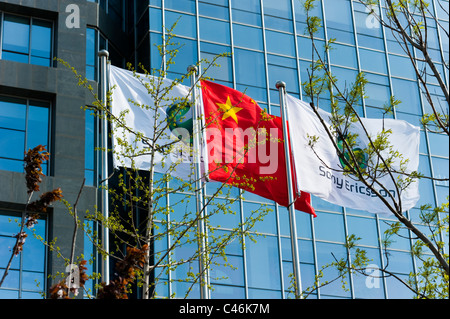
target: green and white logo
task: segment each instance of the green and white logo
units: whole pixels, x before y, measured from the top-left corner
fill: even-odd
[[[338,137],[337,140],[337,144],[339,149],[343,154],[343,156],[340,156],[339,159],[340,163],[345,170],[349,169],[344,160],[344,157],[347,162],[351,163],[352,162],[352,158],[350,154],[349,149],[345,146],[344,141],[342,138]],[[360,169],[365,170],[367,167],[368,160],[368,156],[360,147],[356,147],[352,149],[352,152]],[[343,137],[346,139],[348,145],[348,141],[347,136]]]
[[[171,105],[167,110],[167,119],[169,128],[172,133],[175,136],[186,144],[193,145],[193,122],[191,108],[191,104],[182,102]]]

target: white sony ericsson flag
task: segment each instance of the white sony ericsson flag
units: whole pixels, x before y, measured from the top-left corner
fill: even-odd
[[[168,79],[162,79],[161,89],[170,88],[170,91],[160,103],[156,113],[154,107],[155,103],[144,84],[157,86],[159,78],[138,74],[139,79],[130,71],[110,65],[109,87],[112,91],[111,112],[117,117],[124,115],[124,122],[131,131],[113,121],[113,129],[114,167],[124,167],[129,168],[134,167],[141,170],[149,170],[151,161],[150,148],[145,144],[137,133],[151,139],[154,135],[154,125],[158,127],[157,147],[171,144],[172,148],[166,147],[155,152],[154,165],[155,172],[168,173],[175,177],[187,180],[194,176],[193,171],[192,158],[190,154],[190,139],[192,131],[192,115],[189,107],[179,108],[185,106],[184,102],[190,98],[190,88],[179,84],[171,87],[172,81]],[[170,126],[166,121],[171,117]],[[126,144],[121,142],[126,140]]]
[[[341,173],[343,165],[324,127],[310,105],[289,95],[286,95],[286,104],[288,116],[288,123],[297,123],[289,126],[298,189],[312,194],[334,204],[350,208],[381,214],[390,212],[385,204],[367,187],[355,177]],[[371,138],[375,138],[382,130],[383,125],[386,130],[390,129],[389,141],[395,150],[402,154],[405,159],[409,159],[407,166],[407,172],[417,171],[419,163],[419,151],[420,129],[402,120],[386,119],[369,119],[363,118],[362,122]],[[414,181],[400,195],[403,212],[415,206],[419,198],[418,181]],[[364,132],[360,123],[353,123],[351,129],[351,133],[358,134],[359,140],[355,152],[358,147],[362,150],[366,148],[369,140]],[[394,197],[397,203],[400,196],[390,176],[385,176],[378,179]],[[330,113],[319,109],[317,110],[326,123],[330,128]],[[375,189],[392,204],[392,200],[386,191],[376,186]],[[314,147],[314,152],[308,144],[311,136],[317,136],[318,140]],[[364,167],[370,159],[364,158],[360,164]],[[394,168],[398,168],[399,163],[394,163]],[[395,179],[399,176],[394,174]]]

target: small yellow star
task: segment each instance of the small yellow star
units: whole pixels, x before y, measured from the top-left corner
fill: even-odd
[[[236,121],[234,122],[238,123],[238,119],[237,118],[236,113],[243,109],[232,105],[232,104],[229,97],[229,95],[225,104],[221,103],[216,103],[224,113],[222,119],[223,120],[228,119],[226,118],[231,117]]]

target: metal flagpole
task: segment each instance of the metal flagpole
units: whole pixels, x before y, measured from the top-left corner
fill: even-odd
[[[209,271],[206,262],[206,240],[207,234],[204,221],[206,207],[204,207],[204,186],[201,168],[202,168],[201,161],[201,126],[202,121],[199,119],[200,113],[197,104],[197,91],[196,86],[198,70],[196,66],[192,65],[188,67],[188,72],[192,72],[191,78],[192,96],[193,135],[193,151],[194,155],[193,157],[195,169],[195,182],[196,200],[198,219],[199,248],[200,252],[199,260],[200,282],[200,295],[201,299],[210,299],[209,284]]]
[[[102,180],[101,201],[104,219],[106,220],[109,216],[108,184],[108,124],[106,110],[103,110],[102,114],[101,133],[101,146],[103,150],[101,160],[101,176]],[[101,71],[100,86],[101,84],[101,99],[103,102],[106,109],[107,106],[108,77],[107,68],[107,61],[109,56],[109,52],[105,50],[98,51],[98,56],[100,57]],[[109,230],[107,227],[103,227],[102,232],[102,245],[106,255],[102,260],[102,273],[103,281],[109,284],[110,277],[109,270]]]
[[[282,81],[278,81],[275,87],[279,90],[281,114],[283,126],[283,130],[285,153],[286,161],[287,179],[289,211],[290,228],[291,238],[291,248],[292,254],[295,285],[295,294],[296,298],[299,298],[302,291],[301,284],[300,261],[299,262],[298,246],[297,231],[295,215],[294,198],[294,192],[292,174],[292,170],[290,158],[288,130],[286,122],[287,122],[287,112],[285,104],[285,92],[286,84]]]

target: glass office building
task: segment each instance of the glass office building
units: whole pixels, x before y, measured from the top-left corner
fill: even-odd
[[[175,77],[186,72],[187,67],[203,58],[212,59],[215,55],[227,52],[232,55],[219,59],[220,68],[212,68],[208,74],[220,83],[246,93],[272,114],[279,115],[279,94],[274,84],[280,80],[286,82],[287,93],[299,98],[305,98],[301,83],[306,80],[311,61],[311,42],[305,35],[306,17],[301,0],[113,0],[72,1],[79,4],[82,21],[80,41],[84,41],[77,56],[82,57],[78,63],[91,81],[99,81],[98,50],[108,49],[112,65],[125,67],[125,62],[142,63],[149,68],[159,68],[162,60],[155,45],[161,44],[166,31],[163,26],[170,26],[177,21],[174,41],[183,45],[168,76]],[[360,114],[369,118],[381,118],[383,104],[393,95],[402,102],[391,116],[419,126],[421,117],[430,110],[408,58],[388,31],[369,17],[364,6],[352,0],[319,0],[313,13],[323,20],[318,36],[319,44],[335,37],[334,49],[327,56],[332,71],[342,83],[352,83],[359,71],[363,71],[368,79],[366,98],[360,103]],[[217,267],[211,272],[212,298],[272,299],[293,298],[289,275],[292,271],[288,210],[265,199],[246,193],[243,200],[236,201],[233,208],[238,214],[231,216],[222,216],[220,231],[226,232],[233,228],[262,202],[273,209],[254,229],[265,235],[254,241],[245,241],[246,249],[237,243],[227,249],[228,262],[236,268]],[[361,238],[358,245],[366,250],[373,264],[381,268],[389,264],[389,270],[404,280],[421,265],[410,253],[413,242],[407,230],[388,248],[388,261],[380,240],[393,218],[336,206],[312,196],[312,204],[317,214],[316,218],[300,211],[296,213],[302,288],[310,287],[323,266],[339,258],[351,255],[345,246],[346,237],[352,233]],[[28,138],[46,139],[56,152],[56,162],[49,162],[47,168],[51,176],[64,175],[64,165],[58,167],[57,156],[64,156],[64,148],[55,144],[55,127],[57,120],[60,91],[37,95],[38,88],[28,88],[21,93],[21,83],[9,84],[2,74],[0,85],[0,173],[11,180],[20,178],[22,150],[30,143]],[[50,14],[52,7],[26,9],[27,15],[18,14],[19,0],[15,6],[1,2],[1,59],[17,63],[16,72],[21,69],[19,64],[37,64],[39,68],[56,69],[49,56],[67,53],[74,46],[54,33],[61,33],[67,13],[62,11],[59,16]],[[309,298],[378,298],[382,299],[411,298],[413,293],[393,277],[382,278],[375,284],[368,283],[367,277],[351,275],[348,279],[347,290],[342,289],[340,280],[316,290]],[[436,178],[448,178],[449,153],[448,136],[422,131],[420,145],[420,171]],[[13,265],[20,285],[11,277],[11,286],[0,287],[0,297],[26,298],[28,292],[44,291],[48,288],[45,284],[36,289],[28,289],[32,278],[55,272],[46,257],[28,268],[26,260]],[[82,124],[86,131],[85,138],[78,142],[85,151],[77,177],[84,175],[94,194],[98,179],[95,161],[96,125],[93,116],[61,115],[76,118],[78,127]],[[409,218],[418,222],[419,207],[423,204],[441,205],[449,194],[448,182],[420,180],[420,199],[415,208],[407,212]],[[182,268],[160,276],[156,292],[159,299],[173,296],[183,298],[191,283],[182,281],[186,276]],[[448,86],[448,71],[442,63],[448,60],[448,37],[435,25],[430,25],[429,49]],[[5,226],[6,220],[18,212],[20,206],[7,204],[14,200],[0,197],[0,241],[10,241],[12,231]],[[448,9],[448,0],[430,0],[430,9],[448,31],[448,16],[441,6]],[[51,214],[41,226],[44,237],[50,238],[54,224]],[[436,101],[445,100],[435,82],[429,85]],[[197,283],[188,298],[200,298],[200,291]],[[322,280],[332,280],[337,272],[329,269]],[[186,194],[169,195],[168,203],[177,201]],[[0,273],[8,255],[0,252]],[[19,30],[21,37],[11,37],[7,29]],[[2,87],[16,86],[12,94]],[[48,131],[42,132],[36,125],[48,126]],[[323,99],[319,107],[329,108]],[[85,252],[90,253],[91,246],[86,245]],[[6,68],[5,61],[1,61],[0,67]],[[88,101],[73,97],[78,102]],[[215,189],[214,182],[207,187]],[[66,54],[69,63],[72,55]],[[232,191],[239,196],[239,189]],[[32,134],[36,129],[40,135]]]

